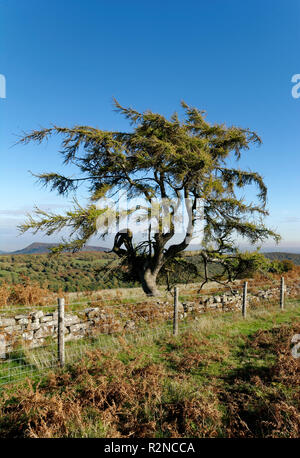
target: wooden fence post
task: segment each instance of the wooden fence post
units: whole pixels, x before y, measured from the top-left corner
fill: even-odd
[[[173,323],[173,335],[178,335],[178,287],[175,287],[174,290],[174,306]]]
[[[63,367],[65,363],[65,355],[64,334],[64,308],[65,302],[64,298],[59,298],[58,301],[58,360],[61,367]]]
[[[285,288],[285,284],[284,277],[281,277],[280,294],[280,309],[284,310],[284,298]]]
[[[246,280],[244,283],[243,291],[243,295],[242,310],[242,314],[244,318],[246,318],[247,310],[247,289],[248,283]]]
[[[0,359],[6,359],[6,342],[5,337],[4,335],[0,335]]]

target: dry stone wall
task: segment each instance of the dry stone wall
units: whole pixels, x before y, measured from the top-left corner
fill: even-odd
[[[30,349],[42,346],[57,339],[58,317],[58,312],[49,313],[42,310],[36,310],[23,314],[17,314],[13,316],[0,316],[0,357],[4,358],[6,354],[17,348],[20,344]],[[126,312],[126,305],[123,306],[123,311],[114,313],[113,307],[110,312],[99,307],[91,307],[80,311],[65,314],[65,326],[64,331],[65,341],[77,340],[87,336],[91,336],[99,334],[108,334],[124,330],[129,332],[134,330],[142,319],[146,321],[151,320],[151,312],[146,303],[143,310],[139,309],[135,314],[129,316]],[[235,294],[225,293],[216,295],[204,296],[194,302],[182,302],[178,318],[182,319],[191,314],[195,315],[209,311],[222,311],[239,310],[242,306],[242,295],[236,290]],[[248,306],[257,305],[265,300],[272,299],[279,296],[279,288],[273,288],[265,291],[261,290],[254,294],[248,293]],[[173,309],[172,302],[158,301],[151,305],[159,312],[157,316],[162,320],[172,319]],[[286,288],[286,296],[300,296],[300,286]]]
[[[20,344],[28,349],[33,348],[40,347],[57,338],[58,324],[58,312],[46,313],[40,310],[8,317],[0,316],[0,354],[2,358],[8,353],[17,348]],[[81,339],[85,336],[91,336],[96,333],[109,333],[121,331],[122,327],[121,322],[117,320],[113,314],[109,314],[97,308],[88,308],[76,313],[65,313],[65,325],[64,329],[65,341]]]

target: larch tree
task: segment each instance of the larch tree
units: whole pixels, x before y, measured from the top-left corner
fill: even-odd
[[[68,250],[75,252],[83,247],[91,237],[97,234],[104,238],[110,231],[112,208],[99,206],[99,200],[106,198],[113,200],[124,191],[131,202],[138,198],[143,204],[114,210],[117,226],[130,215],[144,212],[143,223],[146,227],[143,239],[134,243],[135,234],[129,226],[115,232],[112,251],[118,255],[121,263],[127,265],[133,277],[140,282],[147,295],[158,295],[157,280],[160,271],[173,263],[192,242],[200,223],[203,236],[197,247],[203,261],[203,284],[209,280],[231,282],[243,261],[243,255],[237,248],[237,238],[244,238],[253,244],[260,243],[270,238],[279,240],[279,235],[265,226],[263,219],[268,213],[266,207],[267,189],[262,177],[258,173],[229,166],[228,162],[239,161],[242,150],[249,150],[251,144],[260,144],[261,140],[255,132],[235,126],[228,127],[222,124],[211,124],[206,121],[205,113],[182,102],[184,113],[182,121],[176,112],[168,119],[162,115],[147,111],[141,113],[131,108],[124,108],[115,100],[116,109],[130,121],[132,128],[127,132],[101,130],[93,127],[77,125],[71,128],[54,126],[46,129],[32,131],[21,138],[20,142],[26,144],[32,141],[41,142],[51,136],[58,135],[62,138],[62,153],[65,165],[72,164],[78,168],[78,176],[69,176],[51,172],[36,175],[44,185],[64,196],[76,192],[81,183],[88,183],[89,202],[84,208],[74,198],[74,208],[62,215],[46,212],[38,208],[20,227],[21,233],[32,229],[34,233],[41,231],[50,235],[68,227],[70,234],[68,241],[64,239],[53,251],[57,253]],[[248,185],[257,186],[256,203],[247,203],[240,193]],[[183,226],[177,222],[181,204],[187,216],[181,240],[176,237],[176,227]],[[210,276],[208,267],[211,262],[220,266],[218,273]]]

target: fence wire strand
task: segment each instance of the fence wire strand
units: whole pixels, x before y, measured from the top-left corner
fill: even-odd
[[[125,341],[128,345],[139,343],[145,338],[160,339],[173,334],[173,309],[174,293],[153,300],[148,298],[138,301],[135,297],[97,298],[68,303],[65,307],[66,317],[72,312],[87,313],[86,309],[98,308],[98,311],[113,312],[114,317],[119,317],[126,309],[129,314],[126,319],[133,316],[140,321],[133,331],[123,332],[95,332],[92,336],[80,335],[74,340],[65,339],[65,363],[69,364],[80,360],[89,350],[98,349],[104,352],[112,349],[117,350],[121,348]],[[7,352],[4,357],[0,354],[0,386],[4,387],[9,384],[21,381],[30,376],[40,376],[57,367],[58,363],[57,336],[53,336],[51,341],[40,346],[32,348],[24,343],[18,348]],[[198,311],[191,312],[188,316],[182,310],[179,315],[179,333],[196,330],[201,327],[201,318],[207,314],[219,314],[222,310],[211,310],[203,312]],[[38,307],[26,306],[2,307],[0,314],[0,327],[2,318],[9,318],[10,313],[25,310],[28,316],[34,312],[42,310],[47,314],[53,313],[53,320],[58,320],[58,310],[57,305],[47,305]],[[212,296],[212,292],[208,291],[194,294],[194,287],[191,295],[183,289],[179,294],[179,303],[199,300],[204,297]],[[161,304],[165,314],[163,320],[157,323],[153,320],[152,311],[147,309],[148,304],[152,308]],[[278,291],[278,301],[281,287],[274,283],[270,285],[264,285],[263,290],[268,288]],[[248,296],[254,294],[261,285],[256,286],[248,283]],[[234,285],[235,292],[241,294],[243,290],[243,285]],[[264,304],[274,302],[274,297],[264,299]],[[229,310],[221,313],[240,313],[240,310]],[[288,304],[294,301],[286,296],[285,303]],[[142,304],[145,308],[138,308]],[[47,325],[47,321],[41,324]],[[220,295],[224,295],[225,290]]]

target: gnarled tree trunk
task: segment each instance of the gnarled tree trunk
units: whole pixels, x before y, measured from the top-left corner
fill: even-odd
[[[158,290],[156,280],[157,282],[157,273],[153,273],[150,268],[148,268],[144,270],[146,271],[140,271],[139,273],[141,284],[142,287],[144,292],[149,296],[158,296],[162,293]]]

